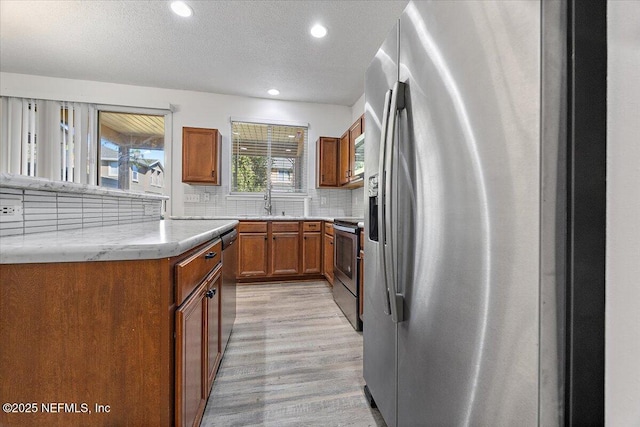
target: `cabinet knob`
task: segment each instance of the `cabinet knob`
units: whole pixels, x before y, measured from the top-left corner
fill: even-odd
[[[205,295],[207,296],[206,297],[211,299],[215,296],[217,291],[216,288],[215,288],[208,290]]]
[[[205,255],[205,259],[210,259],[214,258],[217,254],[216,252],[210,252]]]

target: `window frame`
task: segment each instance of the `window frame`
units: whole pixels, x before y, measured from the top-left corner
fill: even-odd
[[[229,184],[228,199],[247,200],[263,199],[266,190],[261,192],[250,192],[234,191],[233,169],[234,143],[233,124],[239,122],[258,125],[276,126],[297,127],[305,128],[304,153],[300,158],[303,162],[302,171],[300,175],[301,185],[301,191],[284,192],[272,189],[272,197],[283,198],[303,198],[308,197],[309,191],[309,179],[308,175],[309,161],[309,135],[310,127],[309,123],[297,122],[282,120],[261,119],[242,117],[235,117],[231,116],[229,123],[229,130],[230,140],[228,157],[230,166],[228,172]],[[271,173],[267,173],[267,185],[272,182],[271,177]],[[272,156],[270,151],[267,157],[271,162]]]

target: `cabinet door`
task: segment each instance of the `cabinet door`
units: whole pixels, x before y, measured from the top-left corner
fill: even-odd
[[[267,267],[268,266],[267,251],[268,244],[267,233],[240,233],[238,240],[239,245],[238,272],[238,276],[265,276],[268,274]]]
[[[206,326],[207,336],[207,354],[206,358],[207,362],[207,377],[206,388],[207,396],[211,389],[217,370],[220,359],[221,352],[220,343],[220,300],[222,289],[222,276],[220,272],[207,282],[207,290],[205,294],[206,304],[207,310],[206,314],[207,322]]]
[[[333,236],[326,234],[324,236],[324,249],[323,247],[324,257],[323,262],[324,274],[328,281],[333,285],[334,275],[333,271],[334,267],[334,257]]]
[[[350,132],[348,131],[340,138],[339,161],[339,184],[342,185],[349,183],[350,171],[350,163],[351,165],[350,154],[351,150],[350,145]]]
[[[221,136],[217,129],[183,127],[182,154],[182,181],[193,183],[205,183],[211,185],[220,185],[220,169],[219,164],[220,158]]]
[[[205,333],[207,302],[205,297],[206,283],[202,283],[188,300],[175,312],[176,324],[176,365],[175,416],[176,426],[198,426],[205,408],[207,391],[205,387],[206,379],[206,364],[203,356],[206,351],[205,345],[206,339]]]
[[[303,274],[321,274],[322,256],[322,234],[319,232],[308,232],[303,234]]]
[[[318,178],[317,176],[318,187],[334,187],[338,186],[338,174],[337,170],[338,166],[338,139],[336,138],[320,137],[318,141],[318,150],[317,162]]]
[[[356,138],[362,134],[362,118],[359,118],[351,127],[349,130],[349,181],[356,179],[356,177],[353,172],[355,169],[355,142]]]
[[[274,275],[296,275],[300,273],[300,247],[299,232],[290,232],[288,233],[272,233],[272,266],[271,273]]]

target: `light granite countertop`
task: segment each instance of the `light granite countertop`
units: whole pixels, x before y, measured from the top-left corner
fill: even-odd
[[[333,222],[335,218],[334,217],[320,216],[284,216],[270,215],[272,216],[264,215],[236,215],[234,216],[174,216],[170,219],[177,220],[214,220],[229,219],[244,220],[267,221],[322,221]],[[358,217],[347,217],[359,226],[359,228],[364,228],[364,221]]]
[[[152,222],[118,225],[3,237],[0,241],[0,264],[71,262],[151,259],[157,259],[178,255],[202,243],[218,237],[238,224],[238,220],[228,219],[216,219],[214,220],[188,221],[160,220]]]
[[[241,220],[266,221],[326,221],[333,222],[334,218],[325,216],[293,216],[289,215],[285,216],[270,215],[235,215],[231,216],[172,216],[171,219],[176,220],[226,220],[230,219]]]

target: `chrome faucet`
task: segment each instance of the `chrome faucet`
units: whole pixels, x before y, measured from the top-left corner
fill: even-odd
[[[272,186],[269,182],[266,187],[264,198],[265,201],[264,208],[269,216],[273,215],[272,214],[272,205],[271,194]]]

